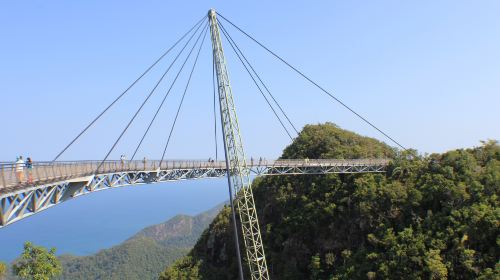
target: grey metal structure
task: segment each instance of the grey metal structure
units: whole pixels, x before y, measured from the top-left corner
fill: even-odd
[[[252,280],[262,279],[266,280],[270,279],[263,244],[253,195],[251,186],[250,171],[246,163],[244,149],[228,73],[215,10],[211,9],[208,14],[210,25],[214,62],[216,71],[223,136],[227,168],[230,172],[228,182],[233,195],[240,221],[241,231],[247,259],[247,262]],[[240,265],[239,270],[240,278],[243,278],[243,273]],[[233,197],[231,197],[231,204],[234,215]],[[237,260],[240,262],[240,255]]]
[[[162,166],[159,166],[160,161],[141,161],[108,161],[103,165],[101,174],[94,174],[96,168],[100,161],[57,162],[53,164],[46,162],[35,163],[31,172],[32,183],[26,183],[30,176],[30,172],[24,167],[21,172],[22,182],[17,181],[16,163],[0,164],[0,228],[37,213],[70,199],[95,192],[124,186],[150,184],[174,181],[210,178],[219,178],[227,176],[226,162],[222,161],[213,162],[203,161],[163,161]],[[384,172],[389,161],[384,159],[334,160],[324,159],[320,160],[305,160],[247,161],[246,165],[251,175],[260,176],[314,174],[349,173]]]

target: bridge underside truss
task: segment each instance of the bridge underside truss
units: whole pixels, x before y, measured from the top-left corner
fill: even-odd
[[[324,166],[320,165],[316,166],[302,166],[298,165],[296,166],[280,166],[258,167],[253,168],[250,173],[254,175],[264,176],[277,175],[312,175],[331,174],[340,173],[344,174],[355,173],[364,173],[385,172],[386,165],[344,165]]]
[[[96,175],[90,175],[47,183],[41,182],[35,185],[16,188],[11,188],[5,193],[0,193],[0,228],[37,213],[70,199],[95,192],[119,187],[135,185],[151,184],[176,181],[226,177],[226,170],[224,166],[204,167],[177,168],[162,170],[146,170],[119,172],[114,172]],[[256,176],[289,175],[301,175],[308,174],[312,175],[340,173],[354,173],[385,172],[386,162],[359,164],[292,164],[263,166],[259,165],[252,166],[249,170],[251,175]]]

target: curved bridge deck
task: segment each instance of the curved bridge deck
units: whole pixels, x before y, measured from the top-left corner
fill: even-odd
[[[97,191],[124,186],[156,183],[181,180],[225,177],[227,172],[225,161],[187,161],[181,160],[161,162],[156,160],[146,161],[139,160],[135,161],[107,161],[96,171],[101,161],[47,162],[38,162],[34,164],[32,170],[9,163],[0,164],[0,228],[72,198]],[[384,159],[372,159],[336,160],[332,159],[286,160],[250,160],[246,162],[249,174],[258,176],[265,175],[289,175],[312,174],[350,173],[384,172],[390,160]]]

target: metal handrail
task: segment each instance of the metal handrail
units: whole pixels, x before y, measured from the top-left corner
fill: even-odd
[[[80,177],[95,175],[97,167],[101,164],[102,161],[96,160],[83,160],[79,161],[59,161],[55,162],[45,161],[33,162],[32,169],[27,169],[24,163],[19,170],[16,162],[0,163],[0,191],[2,188],[65,180]],[[99,169],[98,174],[103,174],[119,172],[128,172],[160,170],[160,162],[162,170],[177,169],[211,168],[222,169],[226,169],[226,161],[192,160],[145,160],[105,160]],[[257,159],[246,160],[246,165],[248,168],[269,167],[288,167],[343,166],[350,165],[354,166],[373,165],[387,165],[390,160],[384,159],[282,159],[275,160]]]

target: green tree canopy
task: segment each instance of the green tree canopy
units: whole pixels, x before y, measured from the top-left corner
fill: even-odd
[[[312,125],[306,125],[292,144],[286,147],[281,158],[288,159],[302,159],[306,158],[313,159],[346,159],[369,158],[392,158],[395,154],[395,149],[373,138],[362,136],[350,131],[339,128],[337,125],[328,122],[324,124]]]
[[[61,274],[62,270],[61,265],[55,254],[55,248],[51,248],[49,251],[43,247],[34,245],[30,242],[26,242],[24,245],[24,249],[18,261],[12,266],[16,275],[23,279],[32,280],[48,280]]]
[[[427,156],[415,156],[413,152],[394,153],[392,162],[385,174],[333,174],[318,176],[277,176],[261,177],[254,180],[252,186],[270,274],[272,279],[454,279],[500,279],[500,147],[496,141],[485,141],[480,147],[456,150]],[[176,275],[199,275],[199,279],[235,279],[237,270],[228,209],[222,212],[202,236],[187,258],[178,261],[159,279],[177,279]],[[306,126],[299,136],[283,153],[283,158],[351,158],[371,156],[391,156],[390,147],[373,139],[369,140],[329,124]]]

